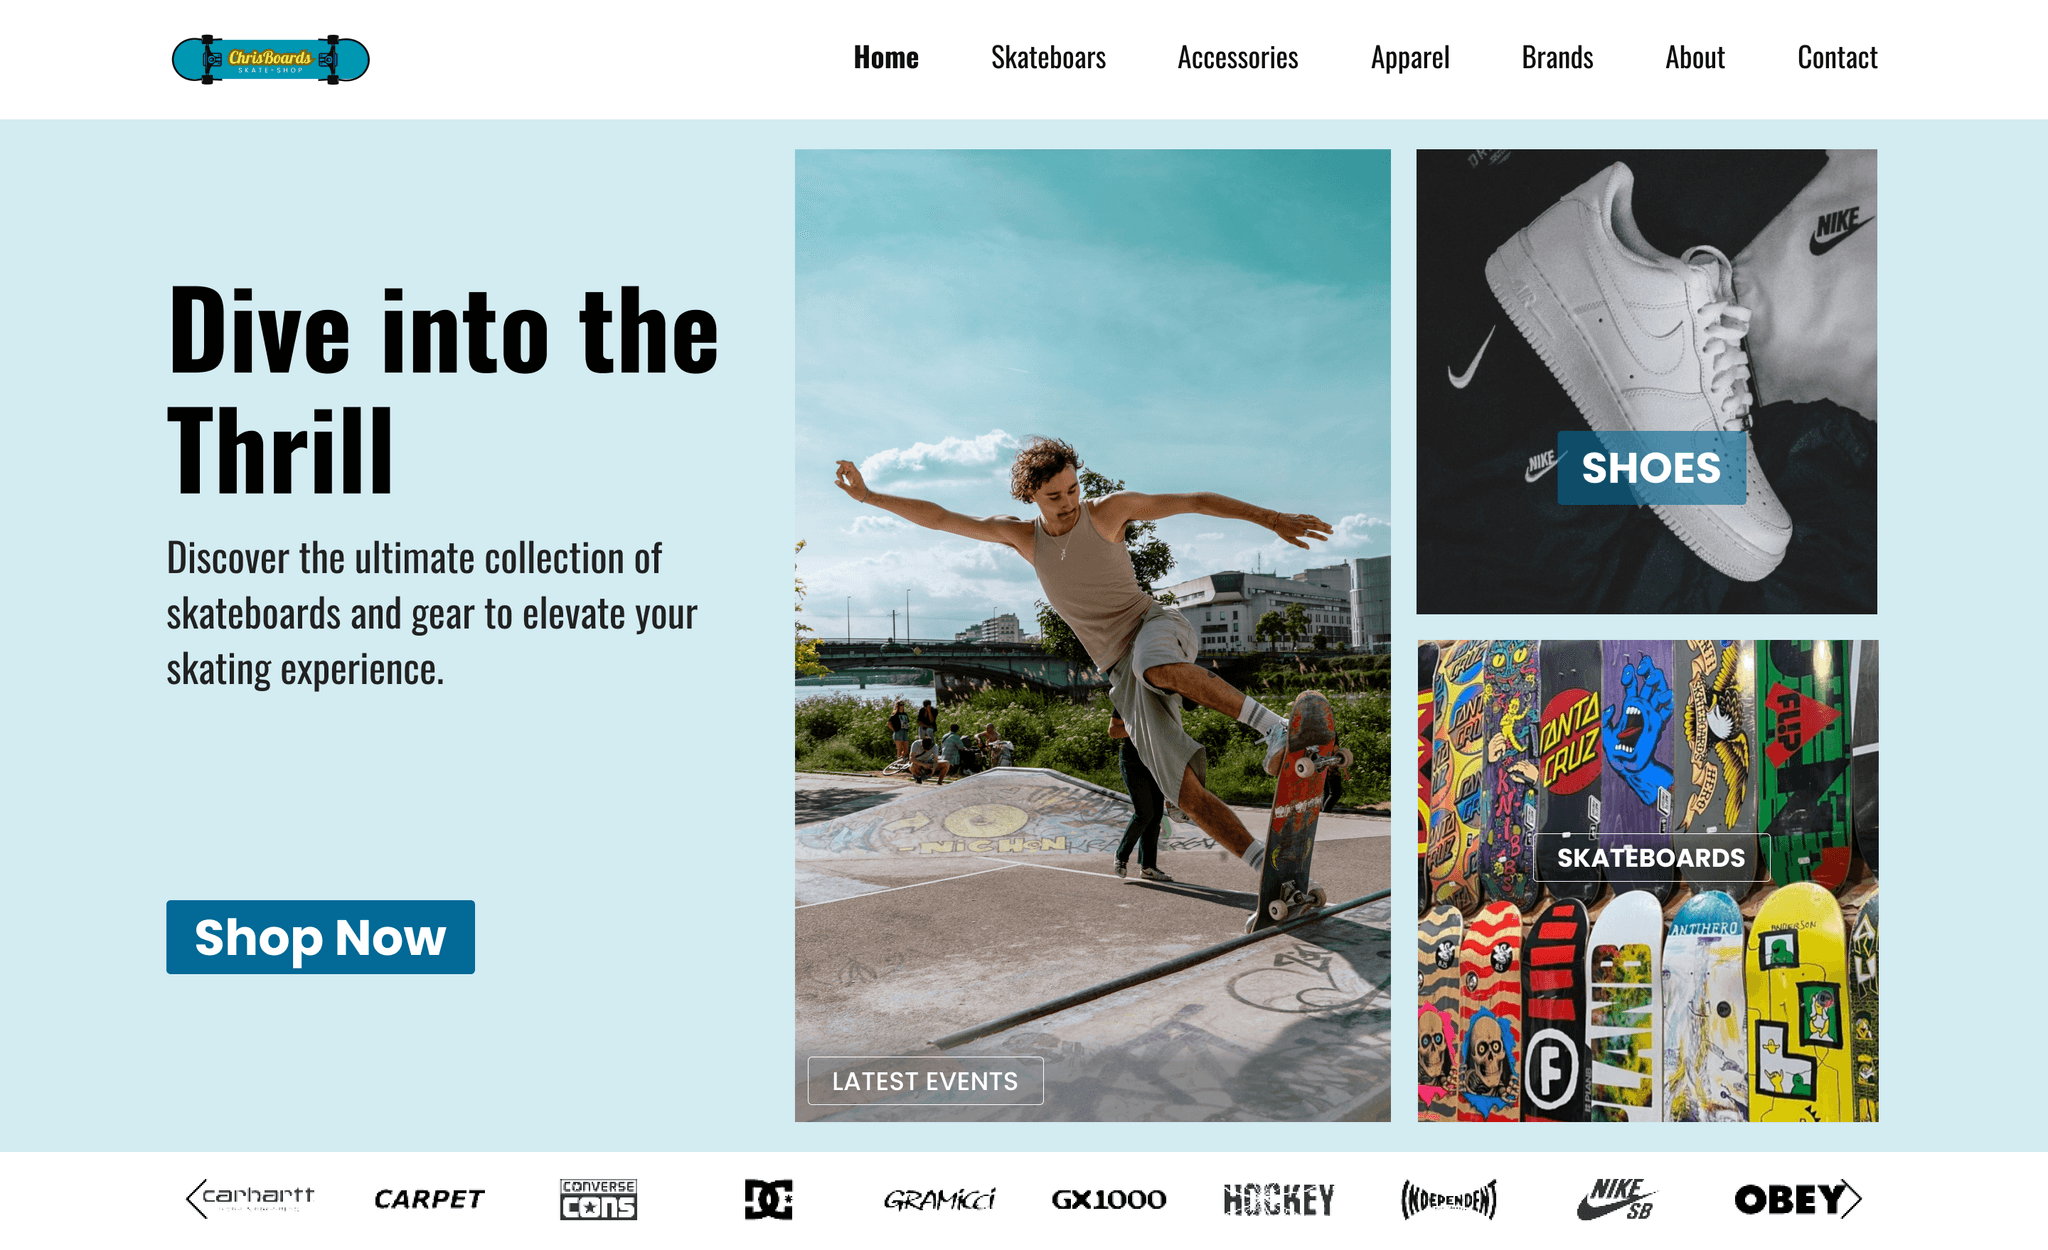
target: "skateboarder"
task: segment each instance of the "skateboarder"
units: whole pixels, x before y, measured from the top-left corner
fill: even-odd
[[[1125,524],[1193,514],[1248,521],[1271,530],[1292,545],[1307,549],[1305,538],[1327,540],[1331,526],[1310,514],[1286,514],[1206,491],[1155,495],[1125,490],[1089,502],[1081,496],[1079,454],[1062,440],[1034,437],[1021,448],[1011,468],[1011,495],[1038,508],[1038,517],[1029,522],[1009,516],[969,517],[925,501],[873,492],[852,461],[839,460],[834,482],[853,499],[883,509],[919,526],[1009,547],[1033,566],[1046,596],[1112,684],[1111,701],[1124,714],[1132,740],[1151,773],[1198,828],[1261,874],[1265,844],[1251,835],[1234,812],[1205,787],[1206,751],[1181,726],[1182,697],[1234,717],[1264,739],[1265,771],[1275,774],[1287,748],[1287,721],[1194,662],[1199,647],[1195,631],[1179,612],[1153,599],[1139,587],[1124,540]]]

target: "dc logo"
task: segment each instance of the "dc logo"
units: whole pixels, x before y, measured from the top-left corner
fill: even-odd
[[[745,1181],[745,1218],[749,1220],[768,1219],[789,1220],[793,1218],[793,1180],[764,1181],[749,1179]]]
[[[1526,1093],[1531,1103],[1543,1111],[1554,1111],[1565,1104],[1577,1086],[1579,1074],[1577,1049],[1566,1035],[1555,1029],[1544,1029],[1535,1034],[1528,1043],[1525,1075]]]

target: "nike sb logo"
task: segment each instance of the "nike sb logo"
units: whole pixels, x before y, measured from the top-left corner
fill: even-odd
[[[1557,458],[1556,448],[1551,448],[1530,458],[1525,469],[1525,482],[1533,484],[1556,468]]]
[[[1809,241],[1809,249],[1812,255],[1819,256],[1831,250],[1864,226],[1873,223],[1875,219],[1860,219],[1860,205],[1846,209],[1820,215],[1815,229]]]
[[[1448,365],[1446,369],[1449,382],[1455,389],[1464,389],[1470,382],[1497,328],[1497,325],[1491,328],[1463,374],[1453,372]]]
[[[1577,1211],[1578,1218],[1583,1221],[1590,1221],[1629,1207],[1629,1220],[1649,1218],[1653,1205],[1647,1201],[1656,1192],[1643,1193],[1640,1188],[1644,1181],[1640,1178],[1610,1178],[1596,1181],[1588,1195],[1580,1201]]]

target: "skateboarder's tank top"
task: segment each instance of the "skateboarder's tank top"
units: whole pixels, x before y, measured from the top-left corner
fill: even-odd
[[[1094,525],[1090,506],[1083,501],[1079,519],[1072,529],[1057,537],[1046,534],[1041,518],[1033,520],[1034,542],[1032,562],[1047,599],[1074,632],[1099,669],[1106,670],[1125,655],[1147,611],[1157,604],[1139,588],[1128,550],[1124,543],[1104,541]]]

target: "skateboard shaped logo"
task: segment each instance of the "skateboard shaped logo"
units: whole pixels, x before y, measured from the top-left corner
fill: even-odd
[[[255,79],[320,81],[332,85],[360,78],[369,66],[369,52],[361,42],[332,35],[322,38],[291,40],[233,40],[204,35],[180,41],[173,50],[173,68],[182,78],[209,86],[218,81]]]

